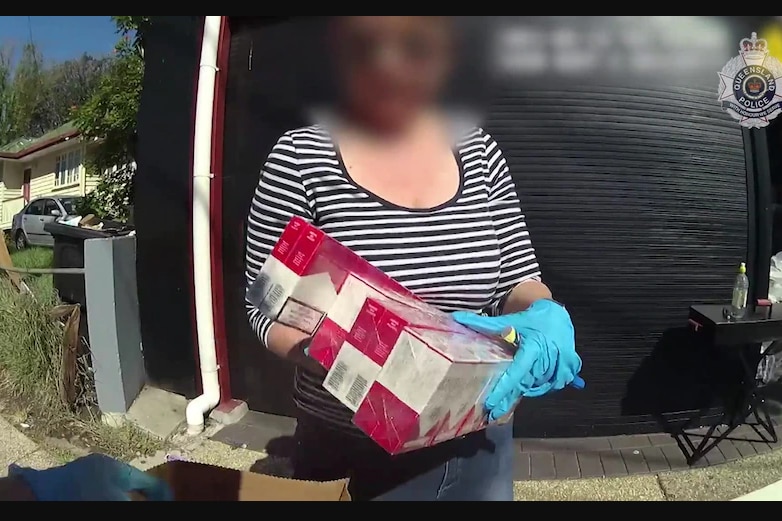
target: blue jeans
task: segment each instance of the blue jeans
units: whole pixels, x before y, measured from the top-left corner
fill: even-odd
[[[295,436],[295,448],[293,457],[294,479],[325,481],[350,477],[350,493],[354,501],[513,501],[513,453],[512,424],[494,427],[428,448],[395,456],[391,456],[369,439],[346,435],[333,430],[321,421],[300,412]]]

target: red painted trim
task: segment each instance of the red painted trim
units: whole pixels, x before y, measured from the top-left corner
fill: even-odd
[[[80,135],[80,131],[76,130],[72,130],[65,133],[38,144],[14,153],[0,153],[0,158],[7,159],[20,160],[27,156],[71,139]]]
[[[192,227],[193,217],[192,213],[193,203],[193,186],[192,182],[194,151],[195,149],[195,126],[198,86],[200,71],[201,50],[202,46],[204,17],[200,17],[200,30],[198,40],[198,55],[194,77],[193,92],[193,101],[191,117],[190,141],[191,143],[189,161],[189,171],[191,175],[189,186],[188,200],[190,205],[188,215],[188,253],[190,273],[188,282],[189,286],[191,327],[193,332],[193,343],[195,366],[195,379],[196,389],[199,394],[203,392],[200,367],[200,359],[198,345],[194,282],[194,265]]]
[[[210,195],[211,245],[211,265],[212,287],[213,322],[217,360],[219,368],[218,375],[220,385],[221,403],[232,399],[225,321],[224,300],[223,253],[222,228],[223,224],[222,215],[223,159],[225,100],[230,53],[231,36],[230,25],[227,16],[222,16],[217,51],[217,75],[215,83],[211,147],[211,170],[214,175]]]

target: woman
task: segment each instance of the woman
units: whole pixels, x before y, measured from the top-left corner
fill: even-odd
[[[493,420],[510,411],[518,396],[537,394],[569,384],[581,366],[573,347],[572,326],[564,308],[551,302],[551,291],[541,282],[539,269],[505,159],[493,138],[481,129],[459,130],[437,111],[435,102],[450,69],[453,43],[448,17],[388,16],[341,17],[333,21],[333,49],[344,94],[340,121],[286,132],[276,143],[266,162],[249,212],[247,242],[247,280],[250,287],[288,220],[296,214],[312,222],[433,305],[447,311],[459,311],[457,319],[472,327],[494,332],[509,323],[521,331],[525,356],[514,362],[515,369],[504,376],[486,403]],[[388,455],[351,424],[352,413],[322,388],[324,370],[305,355],[306,335],[264,317],[248,302],[249,321],[264,345],[274,353],[297,364],[294,398],[299,410],[293,473],[298,479],[329,480],[350,476],[353,499],[408,500],[512,500],[512,425],[499,426],[433,447],[393,457]],[[493,318],[476,315],[484,311],[497,318]]]

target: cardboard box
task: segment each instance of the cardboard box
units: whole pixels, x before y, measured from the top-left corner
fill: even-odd
[[[418,300],[411,292],[344,246],[301,218],[294,217],[288,224],[256,279],[247,292],[247,299],[270,319],[301,330],[309,334],[314,333],[333,304],[348,274],[353,274],[388,293],[403,295],[409,299]]]
[[[312,482],[281,478],[185,461],[171,461],[146,471],[166,481],[172,489],[176,501],[350,501],[347,479],[328,482]]]

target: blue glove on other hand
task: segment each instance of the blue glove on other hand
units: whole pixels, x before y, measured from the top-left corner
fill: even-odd
[[[538,397],[552,391],[560,390],[575,381],[583,364],[575,349],[574,329],[570,316],[563,306],[551,300],[538,300],[523,312],[495,317],[484,316],[468,312],[456,312],[452,314],[454,320],[474,330],[491,335],[500,335],[507,327],[514,327],[520,338],[520,344],[512,363],[487,397],[485,404],[491,421],[497,420],[510,412],[520,397]]]
[[[129,492],[138,492],[151,501],[164,501],[173,500],[173,494],[166,483],[129,465],[101,454],[92,454],[59,467],[43,470],[38,470],[10,465],[9,476],[19,478],[25,482],[38,501],[130,501]]]

